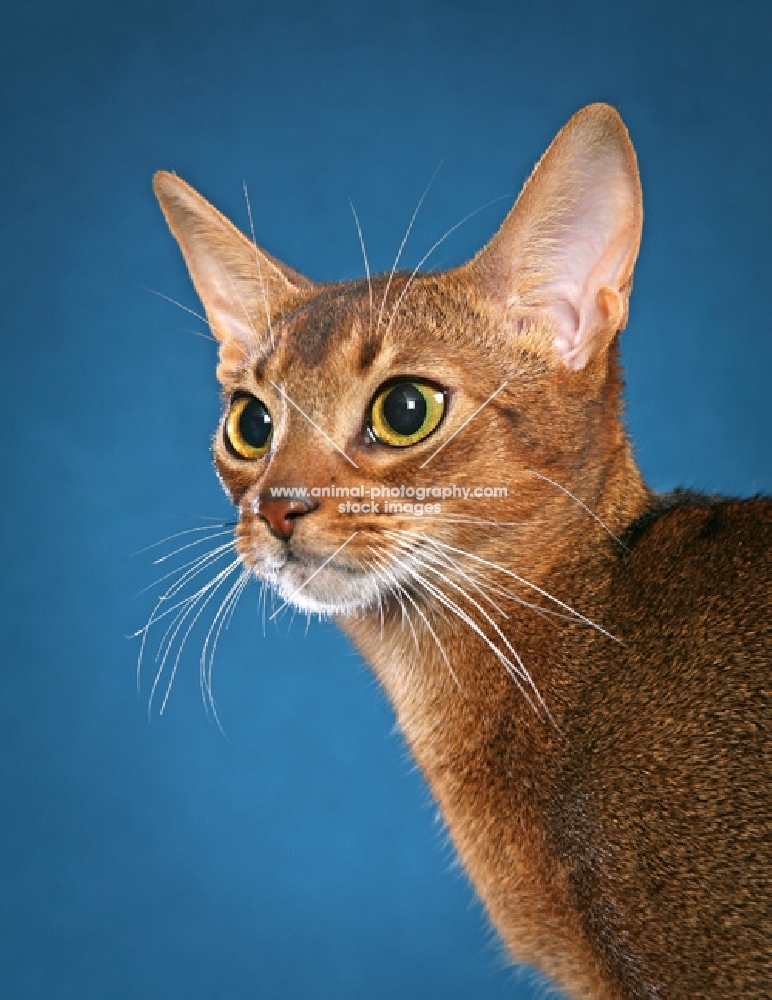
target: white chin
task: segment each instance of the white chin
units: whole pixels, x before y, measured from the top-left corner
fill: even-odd
[[[377,605],[380,593],[377,581],[371,574],[365,573],[360,574],[328,566],[319,571],[310,566],[289,562],[282,568],[267,575],[268,582],[274,586],[283,602],[301,611],[324,615],[351,615],[371,608]]]

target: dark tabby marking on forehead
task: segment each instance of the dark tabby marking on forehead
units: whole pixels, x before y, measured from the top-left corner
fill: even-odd
[[[286,316],[281,326],[283,338],[291,342],[293,359],[309,368],[322,367],[328,355],[350,339],[352,327],[352,317],[356,316],[360,323],[368,324],[368,300],[366,283],[357,282],[344,287],[334,286],[323,289],[315,297],[299,306]]]

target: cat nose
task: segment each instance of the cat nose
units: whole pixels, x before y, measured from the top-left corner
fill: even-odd
[[[255,512],[266,521],[274,534],[283,539],[289,539],[293,531],[295,522],[299,518],[311,512],[316,506],[306,499],[300,498],[271,498],[263,500],[259,500]]]

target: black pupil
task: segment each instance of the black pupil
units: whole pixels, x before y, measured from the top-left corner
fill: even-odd
[[[244,441],[251,447],[260,448],[265,445],[270,435],[272,424],[270,415],[266,407],[260,400],[253,397],[245,407],[239,419],[239,431]]]
[[[384,400],[382,407],[383,418],[389,427],[395,432],[404,436],[408,436],[418,432],[425,422],[427,411],[427,406],[425,398],[418,388],[411,384],[407,383],[395,386],[388,394]]]

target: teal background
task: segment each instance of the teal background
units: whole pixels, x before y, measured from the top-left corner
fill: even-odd
[[[392,713],[361,662],[333,626],[284,621],[263,635],[254,587],[247,592],[219,649],[213,680],[225,737],[203,709],[198,688],[198,637],[183,657],[165,714],[148,713],[149,676],[135,689],[136,640],[127,641],[152,608],[153,553],[131,554],[169,534],[231,515],[209,462],[209,439],[218,413],[213,344],[190,333],[202,326],[148,288],[198,308],[177,250],[152,197],[149,179],[156,168],[175,169],[243,227],[248,226],[242,183],[247,181],[260,242],[314,279],[350,278],[364,271],[348,199],[358,208],[373,270],[389,269],[416,202],[442,160],[405,252],[409,267],[461,216],[504,194],[448,240],[432,263],[442,267],[470,256],[494,230],[533,164],[564,120],[587,101],[606,100],[620,107],[639,153],[646,208],[644,240],[623,353],[628,372],[629,424],[643,470],[655,488],[690,487],[745,495],[772,489],[770,378],[772,6],[759,2],[338,2],[203,0],[114,3],[32,1],[0,12],[0,225],[2,468],[2,600],[0,722],[0,996],[11,998],[522,998],[542,995],[532,978],[509,966],[453,857],[426,790],[393,729]]]

